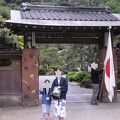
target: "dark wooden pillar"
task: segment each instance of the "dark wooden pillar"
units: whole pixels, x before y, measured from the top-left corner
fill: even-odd
[[[29,32],[24,31],[24,48],[32,48],[32,32],[27,31]]]
[[[23,100],[22,98],[23,102],[22,100],[24,106],[37,105],[38,105],[39,101],[39,83],[38,68],[38,62],[39,50],[34,48],[32,49],[27,48],[23,50],[22,59],[22,96]]]

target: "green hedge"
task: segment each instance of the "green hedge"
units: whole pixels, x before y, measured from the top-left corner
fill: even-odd
[[[92,87],[92,83],[90,79],[83,79],[80,83],[80,87],[91,88]]]
[[[74,81],[74,76],[75,72],[68,72],[66,77],[68,77],[66,78],[70,81]]]
[[[85,77],[84,76],[83,80],[87,79],[91,80],[91,74],[89,73],[87,73]]]
[[[68,72],[67,75],[67,77],[71,75],[74,75],[76,73],[74,72]]]
[[[74,82],[74,76],[73,75],[69,75],[67,78],[68,80],[72,82],[73,80]]]
[[[76,79],[79,83],[80,82],[82,81],[84,77],[86,77],[88,73],[84,71],[82,71],[76,74]]]
[[[51,66],[49,67],[55,71],[59,68],[60,68],[60,65],[59,65],[56,64]]]
[[[84,77],[89,75],[89,73],[84,71],[80,71],[78,72],[68,72],[67,77],[70,81],[74,81],[81,82],[82,81]]]
[[[90,88],[92,87],[91,75],[92,74],[88,73],[86,75],[80,83],[80,85],[81,87]]]
[[[46,69],[44,68],[40,68],[39,71],[39,75],[45,75],[46,73]]]
[[[85,71],[81,71],[77,72],[68,72],[67,77],[68,80],[71,81],[75,81],[79,83],[81,87],[90,88],[91,88],[91,77],[90,73],[89,73]]]
[[[120,80],[118,80],[116,84],[117,84],[117,90],[120,90]]]

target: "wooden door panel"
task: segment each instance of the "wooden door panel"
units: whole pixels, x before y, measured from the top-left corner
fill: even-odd
[[[9,70],[11,71],[7,70],[9,71],[4,70],[0,70],[0,94],[20,94],[21,92],[21,71],[19,70]]]

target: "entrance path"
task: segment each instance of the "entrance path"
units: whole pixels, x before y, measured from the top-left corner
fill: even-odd
[[[67,113],[67,118],[64,120],[120,120],[120,102],[112,103],[101,103],[98,105],[92,105],[90,104],[91,94],[91,89],[87,89],[81,88],[75,83],[71,83],[70,81],[69,86],[69,88],[67,98],[67,107],[66,105]],[[41,116],[41,104],[40,106],[28,107],[8,107],[0,108],[0,120],[40,120]],[[51,120],[57,120],[54,116],[53,112],[54,110],[54,102],[52,103],[51,112]],[[44,77],[46,80],[46,77],[40,76],[40,88],[44,80]],[[49,79],[53,80],[54,76],[49,77]]]
[[[67,103],[67,116],[66,120],[120,120],[120,102],[114,103],[100,103],[100,104],[96,106],[97,105],[92,105],[88,103],[84,103],[80,102],[82,103]],[[41,114],[41,106],[37,106],[35,107],[16,107],[0,108],[0,120],[40,120]],[[52,120],[58,120],[53,117],[53,105],[52,103],[52,108],[51,112]]]

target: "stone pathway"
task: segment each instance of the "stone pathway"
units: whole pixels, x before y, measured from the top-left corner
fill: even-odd
[[[100,104],[96,106],[97,105],[92,105],[89,103],[84,103],[80,102],[82,103],[67,103],[66,110],[67,108],[67,118],[64,120],[119,120],[120,118],[120,102],[114,103],[100,103]],[[41,106],[36,106],[34,107],[14,107],[0,108],[0,120],[40,120],[41,116]],[[53,105],[52,103],[51,115],[52,119],[50,120],[58,120],[54,117],[53,112]]]

